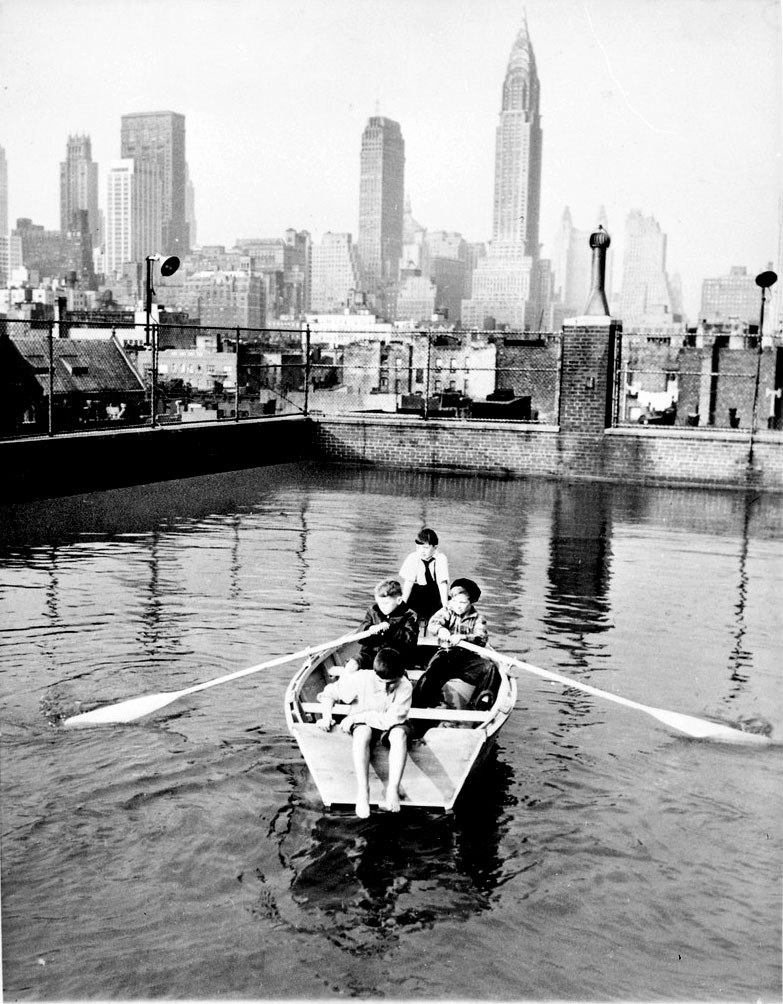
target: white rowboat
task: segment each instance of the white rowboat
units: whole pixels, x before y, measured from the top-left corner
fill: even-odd
[[[400,788],[400,806],[450,811],[468,781],[493,749],[498,735],[516,703],[516,683],[501,660],[496,661],[500,682],[494,704],[485,712],[457,707],[464,702],[464,685],[454,680],[444,688],[452,707],[412,708],[409,718],[412,723],[432,722],[423,738],[411,740]],[[356,780],[353,767],[351,738],[338,728],[326,733],[316,723],[323,709],[316,697],[337,675],[347,659],[358,654],[358,643],[334,647],[309,658],[293,677],[285,693],[285,713],[289,729],[296,740],[325,807],[353,806],[356,798]],[[370,805],[378,807],[384,799],[388,768],[388,750],[379,742],[372,748],[370,768]],[[417,650],[416,665],[407,672],[414,682],[438,648],[434,641],[420,640]],[[333,714],[336,721],[351,711],[348,705],[335,704]],[[492,649],[481,650],[491,659]]]

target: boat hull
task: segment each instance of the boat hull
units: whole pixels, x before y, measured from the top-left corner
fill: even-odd
[[[411,709],[410,719],[427,727],[422,737],[411,741],[400,787],[400,806],[450,811],[470,779],[488,756],[516,701],[516,683],[498,660],[500,683],[495,703],[485,712],[455,708]],[[353,646],[331,649],[307,661],[295,675],[286,691],[285,709],[288,726],[298,745],[326,809],[353,806],[357,800],[351,738],[338,728],[326,733],[315,724],[320,716],[317,694],[336,676],[345,660],[356,652]],[[388,778],[388,750],[379,742],[372,747],[369,777],[370,806],[381,806]],[[435,644],[420,642],[417,651],[417,666],[408,674],[414,679],[436,651]],[[335,719],[348,712],[347,706],[335,705]]]

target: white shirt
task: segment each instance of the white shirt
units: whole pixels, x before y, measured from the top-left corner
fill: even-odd
[[[399,573],[403,580],[415,582],[419,585],[426,585],[425,567],[424,562],[419,556],[417,552],[413,552],[406,557]],[[433,573],[433,578],[437,585],[445,581],[448,585],[449,577],[448,562],[446,556],[437,550],[434,555]]]
[[[364,723],[372,727],[385,731],[395,725],[402,724],[407,718],[411,706],[412,684],[406,676],[401,678],[393,690],[387,690],[387,685],[373,670],[359,670],[341,676],[338,680],[328,684],[322,693],[318,695],[319,699],[326,697],[336,702],[356,705],[351,708],[351,714],[360,714]]]

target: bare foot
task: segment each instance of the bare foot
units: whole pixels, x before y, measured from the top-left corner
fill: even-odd
[[[381,808],[385,811],[396,813],[400,812],[400,802],[398,793],[387,791],[385,801],[381,804]]]
[[[370,808],[369,801],[365,798],[357,799],[355,807],[355,813],[358,818],[368,818],[370,815]]]

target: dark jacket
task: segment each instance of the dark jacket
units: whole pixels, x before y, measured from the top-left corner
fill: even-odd
[[[407,663],[412,663],[418,636],[418,620],[416,612],[403,600],[389,615],[383,614],[377,604],[373,604],[368,610],[358,630],[363,632],[374,625],[386,622],[390,625],[387,630],[364,640],[361,645],[358,661],[360,668],[371,669],[375,655],[381,647],[394,647],[403,657]]]

